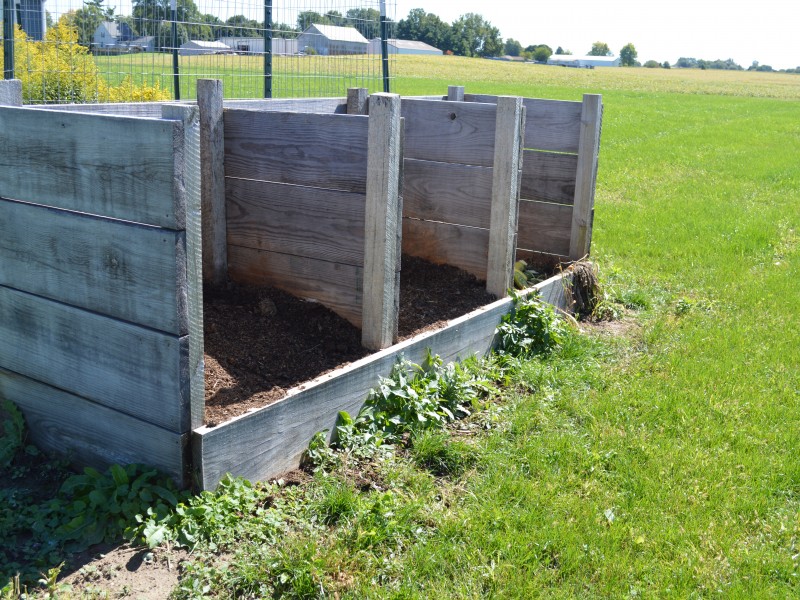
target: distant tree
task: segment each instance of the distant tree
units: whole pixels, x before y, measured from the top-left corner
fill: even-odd
[[[521,43],[513,38],[509,38],[505,43],[504,50],[506,55],[515,57],[520,56],[523,51]]]
[[[420,41],[445,51],[451,50],[450,43],[451,26],[443,21],[436,14],[426,13],[421,7],[410,11],[406,19],[400,20],[397,25],[397,38],[402,39]]]
[[[288,24],[282,23],[273,23],[273,37],[280,38],[292,38],[296,37],[298,33],[297,29]]]
[[[681,68],[698,68],[698,64],[697,59],[688,57],[680,57],[675,64],[676,67]]]
[[[353,26],[367,39],[372,39],[380,36],[380,12],[372,8],[355,8],[347,11],[346,16],[348,23]]]
[[[558,46],[555,52],[556,55],[561,55],[565,54],[564,49],[560,46]]]
[[[259,22],[248,18],[244,15],[234,15],[225,20],[225,36],[240,37],[256,37],[261,34],[262,27]]]
[[[642,65],[646,68],[661,68],[661,64],[658,61],[654,60],[648,60]]]
[[[552,54],[552,50],[546,45],[538,46],[533,55],[534,61],[542,63],[546,63]]]
[[[635,66],[636,61],[638,54],[633,44],[629,43],[622,47],[619,54],[621,61],[621,66]]]
[[[590,56],[609,56],[612,54],[607,43],[598,41],[593,44],[588,54]]]
[[[662,68],[666,69],[670,69],[671,67],[670,63],[668,61],[664,61],[662,64]]]
[[[466,13],[451,24],[451,48],[455,54],[466,56],[499,56],[503,50],[502,38],[498,29],[480,15],[475,13]]]
[[[319,13],[314,11],[301,11],[297,17],[297,26],[300,31],[303,31],[313,24],[329,24],[329,21]]]

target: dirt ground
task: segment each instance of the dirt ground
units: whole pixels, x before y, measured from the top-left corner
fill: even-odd
[[[205,368],[206,400],[205,423],[213,426],[255,408],[267,405],[283,397],[290,388],[370,354],[360,343],[361,331],[319,303],[304,301],[273,288],[229,285],[222,289],[204,289]],[[448,321],[495,300],[485,289],[485,284],[462,270],[449,266],[442,266],[404,255],[402,259],[400,291],[399,338],[404,339],[426,330],[443,327]]]

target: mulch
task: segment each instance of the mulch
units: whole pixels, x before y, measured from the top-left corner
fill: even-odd
[[[284,397],[288,389],[370,354],[360,343],[361,331],[319,303],[301,300],[274,288],[246,286],[230,283],[222,288],[205,287],[204,291],[205,397],[205,424],[214,426],[256,408],[265,406]],[[454,267],[434,264],[405,255],[402,259],[398,334],[401,341],[428,330],[444,327],[448,321],[489,303],[496,298],[485,291],[485,283]]]

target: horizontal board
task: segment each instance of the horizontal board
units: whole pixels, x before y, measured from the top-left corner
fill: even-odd
[[[0,368],[0,396],[15,403],[23,411],[30,440],[43,450],[67,457],[73,464],[103,469],[113,464],[143,463],[158,469],[182,485],[189,484],[184,479],[184,447],[189,434],[175,433],[12,372]]]
[[[224,100],[224,108],[269,111],[276,111],[310,113],[347,114],[347,98],[291,98],[289,99],[263,99],[241,100]]]
[[[364,230],[365,196],[362,194],[249,180],[227,178],[225,182],[228,242],[234,245],[359,266],[364,266]]]
[[[577,168],[577,155],[525,150],[523,160],[521,191],[521,198],[526,199],[565,204],[573,204],[574,200]]]
[[[186,253],[184,232],[138,225],[7,200],[0,198],[0,284],[145,326],[179,335],[187,333],[186,303],[181,299],[186,293]]]
[[[189,430],[187,339],[161,333],[4,287],[0,287],[0,367],[56,387],[177,433]]]
[[[416,159],[492,167],[494,154],[496,106],[489,104],[409,99],[403,99],[400,111],[405,120],[404,157]]]
[[[435,263],[455,266],[472,274],[477,278],[485,281],[487,276],[489,229],[469,227],[431,221],[423,221],[411,219],[403,219],[403,235],[402,242],[403,252]]]
[[[173,229],[183,229],[185,221],[185,208],[175,191],[175,153],[176,135],[182,125],[174,121],[22,108],[0,108],[0,196],[71,210]]]
[[[556,152],[564,152],[577,153],[580,128],[582,102],[544,99],[524,98],[522,103],[526,106],[525,148],[544,150]],[[496,102],[496,96],[465,94],[465,99],[469,102]]]
[[[568,255],[569,251],[571,232],[572,214],[573,210],[571,206],[530,201],[520,201],[517,246],[523,249],[561,255]]]
[[[493,170],[488,167],[455,164],[409,159],[404,160],[403,195],[403,212],[405,217],[446,222],[475,227],[489,228],[492,195],[492,184]]]
[[[135,102],[131,103],[112,103],[78,104],[36,105],[37,109],[99,114],[142,117],[160,119],[162,114],[162,106],[168,103],[162,102]]]
[[[313,259],[229,245],[228,250],[229,277],[236,282],[254,285],[268,285],[276,287],[301,298],[319,302],[352,323],[357,327],[361,326],[362,291],[363,285],[363,268]]]
[[[226,109],[224,113],[225,151],[225,176],[335,189],[363,193],[366,189],[368,117],[355,115],[310,114]]]
[[[203,427],[194,430],[192,442],[195,468],[199,471],[198,479],[203,489],[213,489],[226,473],[256,481],[272,478],[298,466],[300,459],[312,436],[320,430],[333,431],[340,410],[356,415],[371,389],[378,385],[380,377],[387,377],[400,355],[416,364],[424,359],[429,349],[447,362],[487,353],[494,343],[495,329],[502,316],[512,309],[512,301],[507,297],[452,321],[443,329],[424,333],[290,390],[287,396],[276,403],[213,428]],[[563,308],[565,304],[563,281],[560,275],[537,285],[545,301]]]

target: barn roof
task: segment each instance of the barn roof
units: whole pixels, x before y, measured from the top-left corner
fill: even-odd
[[[320,34],[333,41],[353,42],[358,43],[369,44],[368,40],[354,27],[342,27],[330,25],[313,24],[302,33],[309,33],[309,30],[313,28]]]
[[[424,42],[412,40],[392,39],[388,39],[386,43],[399,49],[423,51],[431,51],[442,52],[439,49]]]

